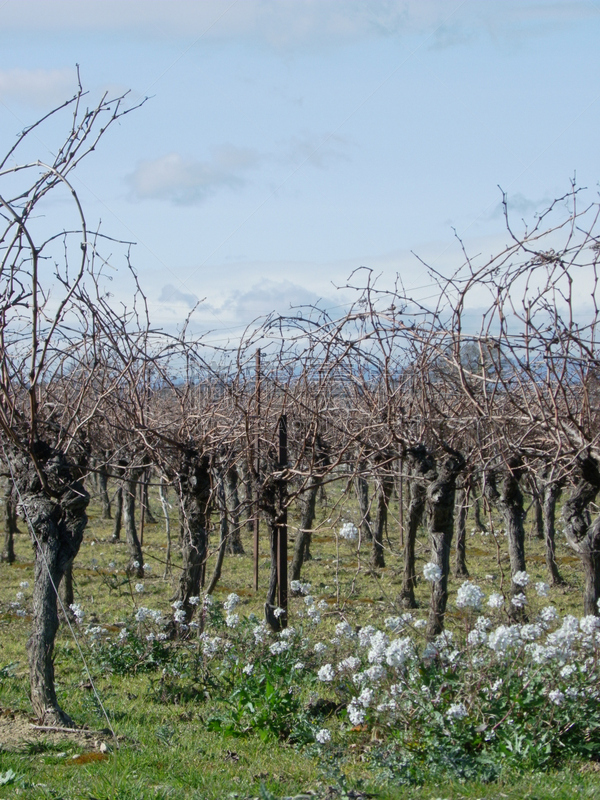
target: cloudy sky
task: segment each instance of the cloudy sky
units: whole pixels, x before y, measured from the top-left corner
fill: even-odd
[[[515,217],[531,219],[553,198],[566,192],[573,176],[594,195],[600,175],[600,84],[599,78],[600,2],[521,0],[157,0],[0,0],[0,145],[4,153],[20,129],[74,92],[77,63],[93,101],[104,91],[131,90],[132,103],[148,95],[149,101],[110,131],[100,148],[80,168],[77,185],[91,222],[101,219],[104,232],[137,242],[132,258],[147,294],[153,321],[166,327],[179,323],[198,298],[197,324],[226,339],[254,316],[318,301],[343,308],[351,295],[337,289],[357,267],[368,266],[390,283],[397,272],[414,295],[425,298],[433,291],[428,273],[411,251],[443,273],[458,262],[454,228],[473,253],[492,254],[505,242],[499,186],[508,194]],[[41,160],[59,143],[50,136],[38,141]],[[128,291],[116,274],[114,291]]]

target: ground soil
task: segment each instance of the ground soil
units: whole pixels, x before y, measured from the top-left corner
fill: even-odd
[[[56,746],[69,743],[74,744],[82,751],[95,751],[102,752],[111,747],[111,736],[101,731],[91,731],[83,729],[76,729],[72,731],[62,730],[42,730],[36,726],[36,720],[23,712],[4,708],[0,708],[0,750],[15,752],[21,751],[36,743],[40,745],[49,744]]]

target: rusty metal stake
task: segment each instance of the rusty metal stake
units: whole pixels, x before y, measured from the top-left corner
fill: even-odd
[[[282,627],[287,627],[288,593],[288,549],[287,480],[281,476],[279,483],[279,523],[277,529],[277,572],[278,594],[278,606],[285,611],[280,620]],[[279,446],[278,465],[281,472],[287,468],[288,462],[287,416],[282,414],[279,421]]]
[[[259,584],[259,518],[260,466],[260,421],[261,399],[261,352],[259,347],[256,352],[255,363],[255,460],[254,515],[253,546],[254,570],[254,589],[258,592]]]

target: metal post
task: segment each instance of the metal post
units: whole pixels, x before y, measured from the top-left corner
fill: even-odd
[[[259,347],[256,352],[255,363],[255,470],[254,505],[253,555],[254,563],[254,589],[258,592],[259,582],[259,496],[260,474],[260,421],[261,399],[261,353]]]
[[[278,594],[278,606],[285,611],[281,618],[282,627],[287,627],[288,591],[288,565],[287,561],[288,549],[287,508],[287,481],[282,477],[279,482],[279,523],[277,529],[277,572]],[[287,469],[288,459],[287,426],[287,416],[282,414],[279,421],[279,470]]]
[[[399,488],[398,492],[399,512],[400,534],[400,546],[404,548],[404,460],[401,456],[399,463],[400,467],[399,478]]]

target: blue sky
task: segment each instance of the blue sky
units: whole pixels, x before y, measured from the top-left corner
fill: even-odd
[[[210,328],[225,339],[254,317],[316,300],[343,308],[351,294],[337,289],[359,265],[371,267],[390,285],[397,272],[415,296],[425,298],[433,291],[430,278],[411,250],[440,271],[450,271],[460,260],[453,227],[473,254],[491,255],[506,241],[498,184],[508,193],[515,218],[531,218],[553,198],[567,191],[573,175],[595,197],[600,170],[600,84],[599,78],[600,2],[328,0],[146,0],[0,1],[0,145],[5,151],[17,131],[74,91],[76,62],[91,96],[130,89],[133,102],[149,94],[148,102],[114,129],[79,171],[77,187],[92,223],[101,218],[104,232],[138,242],[132,255],[156,325],[173,326],[182,320],[194,298],[206,299],[196,313],[196,329]],[[125,297],[130,288],[122,270],[115,274],[115,294]],[[38,143],[40,159],[59,142],[50,135]]]

